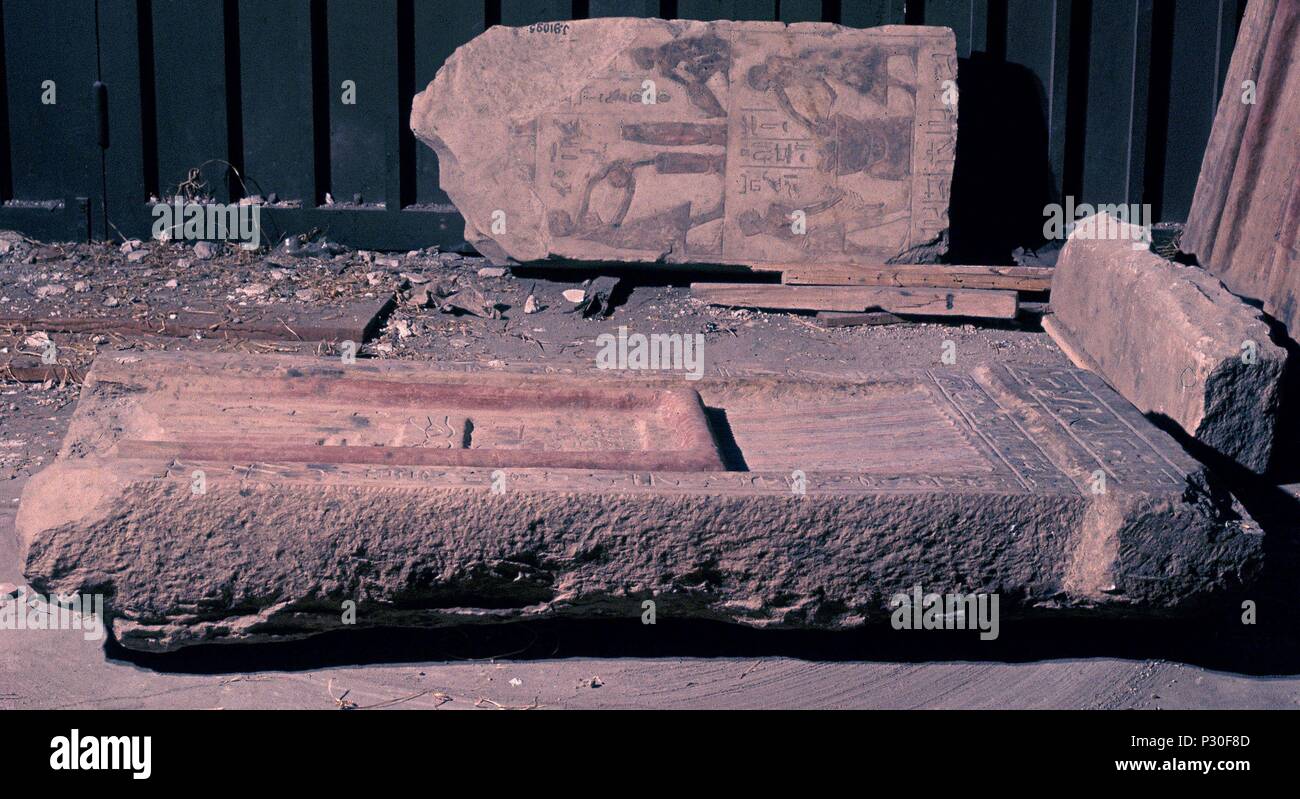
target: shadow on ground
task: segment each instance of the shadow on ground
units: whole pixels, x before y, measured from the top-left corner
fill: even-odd
[[[503,659],[533,660],[557,658],[788,657],[819,661],[880,661],[884,662],[971,661],[1027,662],[1052,659],[1109,658],[1176,661],[1211,669],[1254,675],[1300,674],[1300,626],[1288,605],[1262,599],[1258,604],[1263,621],[1255,625],[1242,625],[1239,606],[1225,605],[1216,619],[1136,622],[1090,619],[1004,621],[996,641],[980,641],[976,631],[897,631],[885,626],[849,632],[760,630],[718,622],[660,619],[656,625],[643,625],[639,619],[586,621],[539,620],[430,629],[375,628],[325,633],[303,640],[258,644],[201,645],[166,654],[134,652],[109,641],[105,650],[110,658],[161,672],[201,674],[274,670],[299,671],[330,667],[417,662]]]

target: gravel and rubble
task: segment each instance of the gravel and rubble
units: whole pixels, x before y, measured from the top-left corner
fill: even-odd
[[[12,245],[0,258],[0,320],[72,317],[109,318],[155,313],[162,309],[221,308],[232,314],[290,303],[327,307],[351,299],[396,296],[397,302],[381,334],[361,347],[359,355],[382,358],[529,359],[556,355],[591,357],[597,336],[623,325],[636,332],[703,333],[715,358],[753,357],[787,363],[827,362],[862,366],[937,363],[943,340],[953,340],[963,356],[981,359],[1056,357],[1056,351],[1033,324],[977,328],[970,324],[920,323],[872,328],[825,328],[810,317],[711,307],[690,298],[686,278],[676,283],[623,279],[632,288],[624,300],[584,319],[593,280],[584,273],[549,270],[544,277],[513,277],[508,271],[488,266],[485,259],[428,249],[388,255],[294,240],[265,254],[219,244],[210,258],[198,257],[195,246],[172,242],[45,244],[18,237],[0,239]],[[56,343],[59,365],[84,368],[100,350],[209,348],[255,352],[303,352],[304,344],[245,340],[218,335],[185,338],[107,333],[46,333]],[[0,365],[20,355],[40,357],[29,338],[44,331],[38,323],[0,325]],[[321,354],[335,354],[332,346],[311,344]]]

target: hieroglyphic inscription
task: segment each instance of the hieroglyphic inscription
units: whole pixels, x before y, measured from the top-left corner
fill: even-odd
[[[928,79],[918,84],[928,89],[928,96],[918,109],[917,143],[920,184],[920,191],[914,195],[912,210],[912,242],[924,242],[934,238],[948,228],[948,203],[951,192],[951,180],[955,161],[956,127],[955,85],[956,59],[954,54],[943,52],[931,52],[923,68]]]
[[[968,373],[933,372],[929,375],[943,395],[963,416],[970,426],[971,431],[993,462],[1004,464],[1026,490],[1069,490],[1076,484],[1063,474],[974,377]]]
[[[1153,440],[1172,448],[1173,442],[1148,426],[1135,409],[1128,409],[1135,418],[1131,422],[1122,417],[1120,411],[1125,401],[1107,388],[1092,374],[1071,369],[1029,369],[1009,365],[1001,371],[1060,425],[1068,439],[1114,481],[1128,488],[1164,487],[1183,484],[1185,471],[1157,448]]]

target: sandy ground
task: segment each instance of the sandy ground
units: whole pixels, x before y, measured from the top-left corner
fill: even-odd
[[[1300,706],[1300,649],[1290,566],[1273,572],[1261,592],[1259,625],[1241,625],[1238,608],[1220,608],[1215,617],[1175,624],[1068,622],[1003,627],[999,641],[985,644],[959,633],[875,630],[852,634],[767,632],[701,623],[529,623],[437,631],[360,631],[283,644],[195,649],[168,656],[141,656],[73,631],[0,631],[0,708],[330,708],[343,706],[458,709],[507,707],[590,708],[1288,708]],[[916,324],[824,330],[808,318],[705,307],[668,280],[628,279],[609,319],[584,320],[560,292],[580,286],[584,275],[531,274],[480,278],[481,261],[425,252],[396,257],[346,252],[311,258],[281,256],[265,269],[242,252],[195,261],[180,244],[158,249],[128,266],[120,253],[83,246],[32,259],[37,245],[21,243],[0,267],[0,316],[6,301],[27,311],[58,314],[63,297],[100,299],[108,292],[127,304],[173,291],[237,305],[397,291],[401,299],[384,332],[363,351],[372,358],[593,362],[596,336],[625,324],[634,332],[703,333],[708,371],[751,365],[866,369],[939,365],[945,341],[954,341],[960,362],[1063,364],[1066,359],[1032,320],[1020,325]],[[54,455],[75,405],[76,386],[0,383],[0,582],[22,583],[13,523],[22,485]],[[216,336],[202,340],[53,335],[73,358],[143,347],[245,348]],[[498,309],[477,316],[417,306],[420,287],[441,284],[451,297],[484,297]],[[1290,540],[1296,520],[1269,518],[1266,530]],[[81,288],[35,296],[38,287],[81,280]],[[20,348],[31,330],[16,330],[0,347]],[[543,308],[533,315],[521,312],[530,292]]]

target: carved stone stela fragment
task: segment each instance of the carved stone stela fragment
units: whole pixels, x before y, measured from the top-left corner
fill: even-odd
[[[601,19],[523,28],[494,27],[458,50],[414,102],[410,127],[439,154],[442,185],[466,219],[466,238],[495,261],[528,261],[553,257],[608,261],[655,261],[741,264],[921,260],[945,250],[956,128],[956,58],[953,32],[943,27],[892,26],[862,30],[821,23],[725,22]]]

